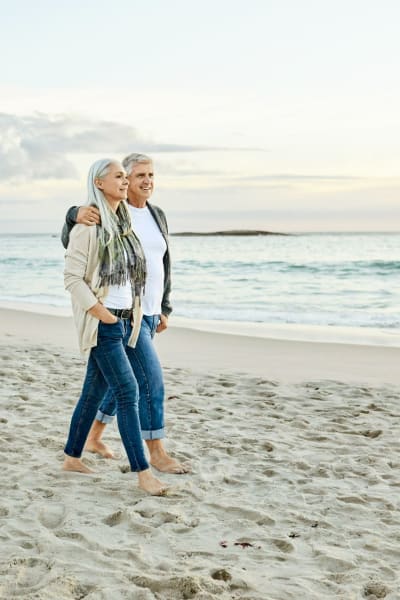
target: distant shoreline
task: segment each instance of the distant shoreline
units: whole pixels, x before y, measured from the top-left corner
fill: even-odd
[[[272,232],[264,230],[221,230],[223,231],[203,232],[190,232],[192,231],[172,233],[169,235],[176,236],[186,237],[203,236],[264,236],[271,235],[288,236],[293,234],[277,232]]]

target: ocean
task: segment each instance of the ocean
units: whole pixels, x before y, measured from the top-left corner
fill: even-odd
[[[223,236],[189,237],[171,236],[171,251],[173,263],[173,295],[174,317],[212,324],[249,324],[254,332],[258,326],[286,327],[331,328],[350,328],[357,331],[382,332],[395,336],[400,335],[400,233],[325,233],[321,234],[275,235],[247,237]],[[16,307],[29,304],[69,313],[70,299],[63,286],[63,272],[64,250],[57,235],[45,234],[1,234],[0,239],[0,304]]]

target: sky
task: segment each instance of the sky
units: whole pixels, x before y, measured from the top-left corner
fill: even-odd
[[[400,231],[400,35],[400,3],[396,0],[226,0],[155,0],[148,2],[133,0],[12,0],[0,1],[0,232],[59,232],[67,207],[86,203],[86,175],[93,161],[108,156],[120,159],[130,152],[145,152],[153,157],[156,181],[153,202],[166,210],[171,231],[205,231],[240,228],[287,232],[306,231]]]

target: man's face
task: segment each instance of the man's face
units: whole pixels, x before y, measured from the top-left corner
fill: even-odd
[[[130,175],[128,175],[129,188],[128,189],[128,196],[138,201],[147,201],[150,197],[153,191],[154,183],[153,162],[149,162],[147,163],[137,163],[133,168]]]

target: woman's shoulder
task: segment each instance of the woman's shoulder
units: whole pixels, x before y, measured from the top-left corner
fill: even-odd
[[[70,233],[70,238],[74,238],[76,240],[87,240],[96,237],[96,225],[91,225],[75,224]]]
[[[73,228],[70,233],[69,244],[76,248],[87,248],[92,245],[97,243],[96,225],[89,226],[81,224],[76,224]]]

